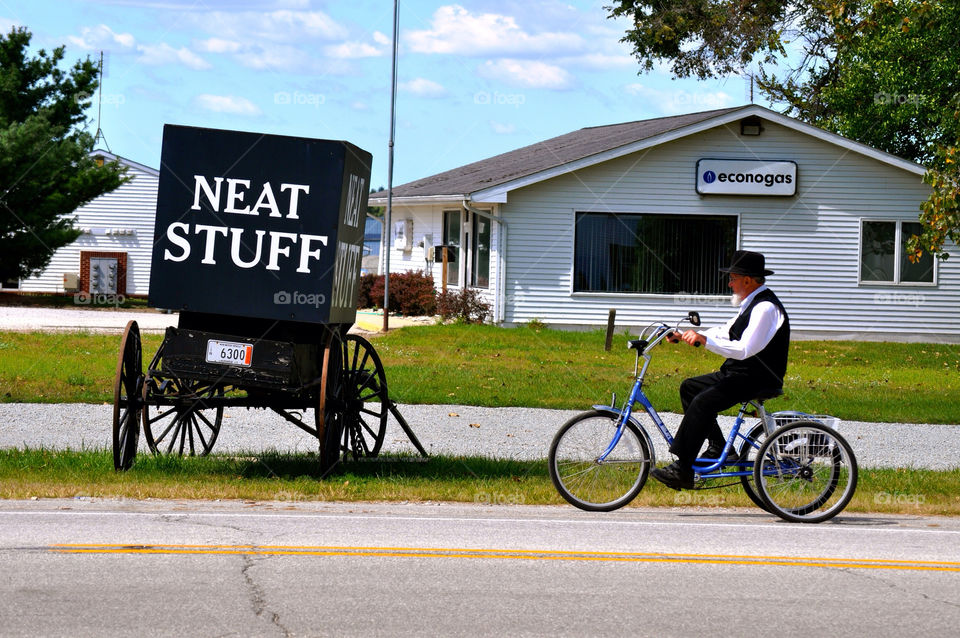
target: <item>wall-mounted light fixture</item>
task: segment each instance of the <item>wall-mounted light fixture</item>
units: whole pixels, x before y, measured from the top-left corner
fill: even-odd
[[[742,119],[740,122],[740,133],[744,136],[759,136],[763,130],[761,119],[756,116],[753,116]]]

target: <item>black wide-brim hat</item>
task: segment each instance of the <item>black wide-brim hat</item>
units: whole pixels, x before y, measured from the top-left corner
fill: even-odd
[[[763,254],[755,252],[738,250],[734,252],[730,267],[719,269],[722,272],[754,277],[771,275],[775,272],[765,268],[765,259]]]

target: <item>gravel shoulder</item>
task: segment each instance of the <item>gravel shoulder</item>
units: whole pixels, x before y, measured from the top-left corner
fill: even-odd
[[[491,408],[455,405],[400,405],[399,410],[429,453],[529,460],[546,458],[552,437],[562,424],[580,411],[525,408]],[[112,406],[83,404],[0,404],[0,448],[99,449],[112,447]],[[960,426],[844,421],[839,429],[851,444],[861,467],[911,467],[943,470],[960,467]],[[177,324],[177,315],[151,311],[75,309],[0,306],[0,330],[29,331],[36,330],[61,331],[84,330],[120,333],[130,319],[136,319],[142,332],[163,332],[167,326]],[[317,441],[269,410],[228,409],[214,451],[227,453],[264,451],[307,452],[316,450]],[[388,422],[383,455],[416,452],[392,414]],[[672,459],[653,423],[644,422],[654,442],[656,459]],[[357,330],[374,330],[382,325],[382,315],[359,312]],[[673,432],[681,416],[669,413],[660,415]],[[727,432],[734,418],[721,417],[721,424]],[[403,320],[390,318],[391,326],[397,327]]]
[[[542,459],[546,457],[553,435],[566,420],[579,411],[524,408],[495,408],[455,405],[399,405],[399,410],[429,454],[476,456],[522,460]],[[12,404],[0,404],[0,448],[103,449],[111,447],[112,406],[83,404]],[[861,467],[900,467],[944,470],[960,467],[960,426],[845,421],[840,423],[840,431],[851,444]],[[221,453],[255,453],[265,451],[303,453],[316,451],[316,440],[271,411],[251,409],[227,409],[214,451]],[[415,453],[415,449],[391,414],[381,455]],[[654,426],[647,428],[654,440],[656,459],[673,459]],[[669,413],[661,415],[671,431],[679,424],[680,415]],[[721,417],[721,426],[728,432],[734,417]]]

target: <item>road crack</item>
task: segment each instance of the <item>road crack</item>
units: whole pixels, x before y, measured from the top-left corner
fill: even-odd
[[[263,618],[267,620],[281,632],[283,636],[289,637],[295,635],[291,631],[282,624],[280,616],[278,612],[268,609],[264,590],[256,581],[251,574],[251,570],[259,561],[248,555],[241,555],[243,565],[241,570],[241,574],[247,587],[253,611],[258,618]]]

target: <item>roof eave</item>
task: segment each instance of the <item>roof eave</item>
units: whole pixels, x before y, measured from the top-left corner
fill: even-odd
[[[406,205],[435,204],[455,204],[460,205],[464,199],[469,199],[469,194],[454,194],[440,195],[420,196],[416,195],[410,196],[399,196],[394,194],[392,198],[392,203]],[[387,206],[387,196],[377,197],[370,196],[369,201],[369,205],[374,206]]]
[[[470,199],[478,201],[506,202],[509,191],[527,186],[649,148],[733,122],[755,115],[817,138],[921,176],[927,171],[924,166],[783,115],[759,105],[747,105],[741,108],[692,124],[667,131],[663,133],[544,170],[501,183],[472,193]]]

